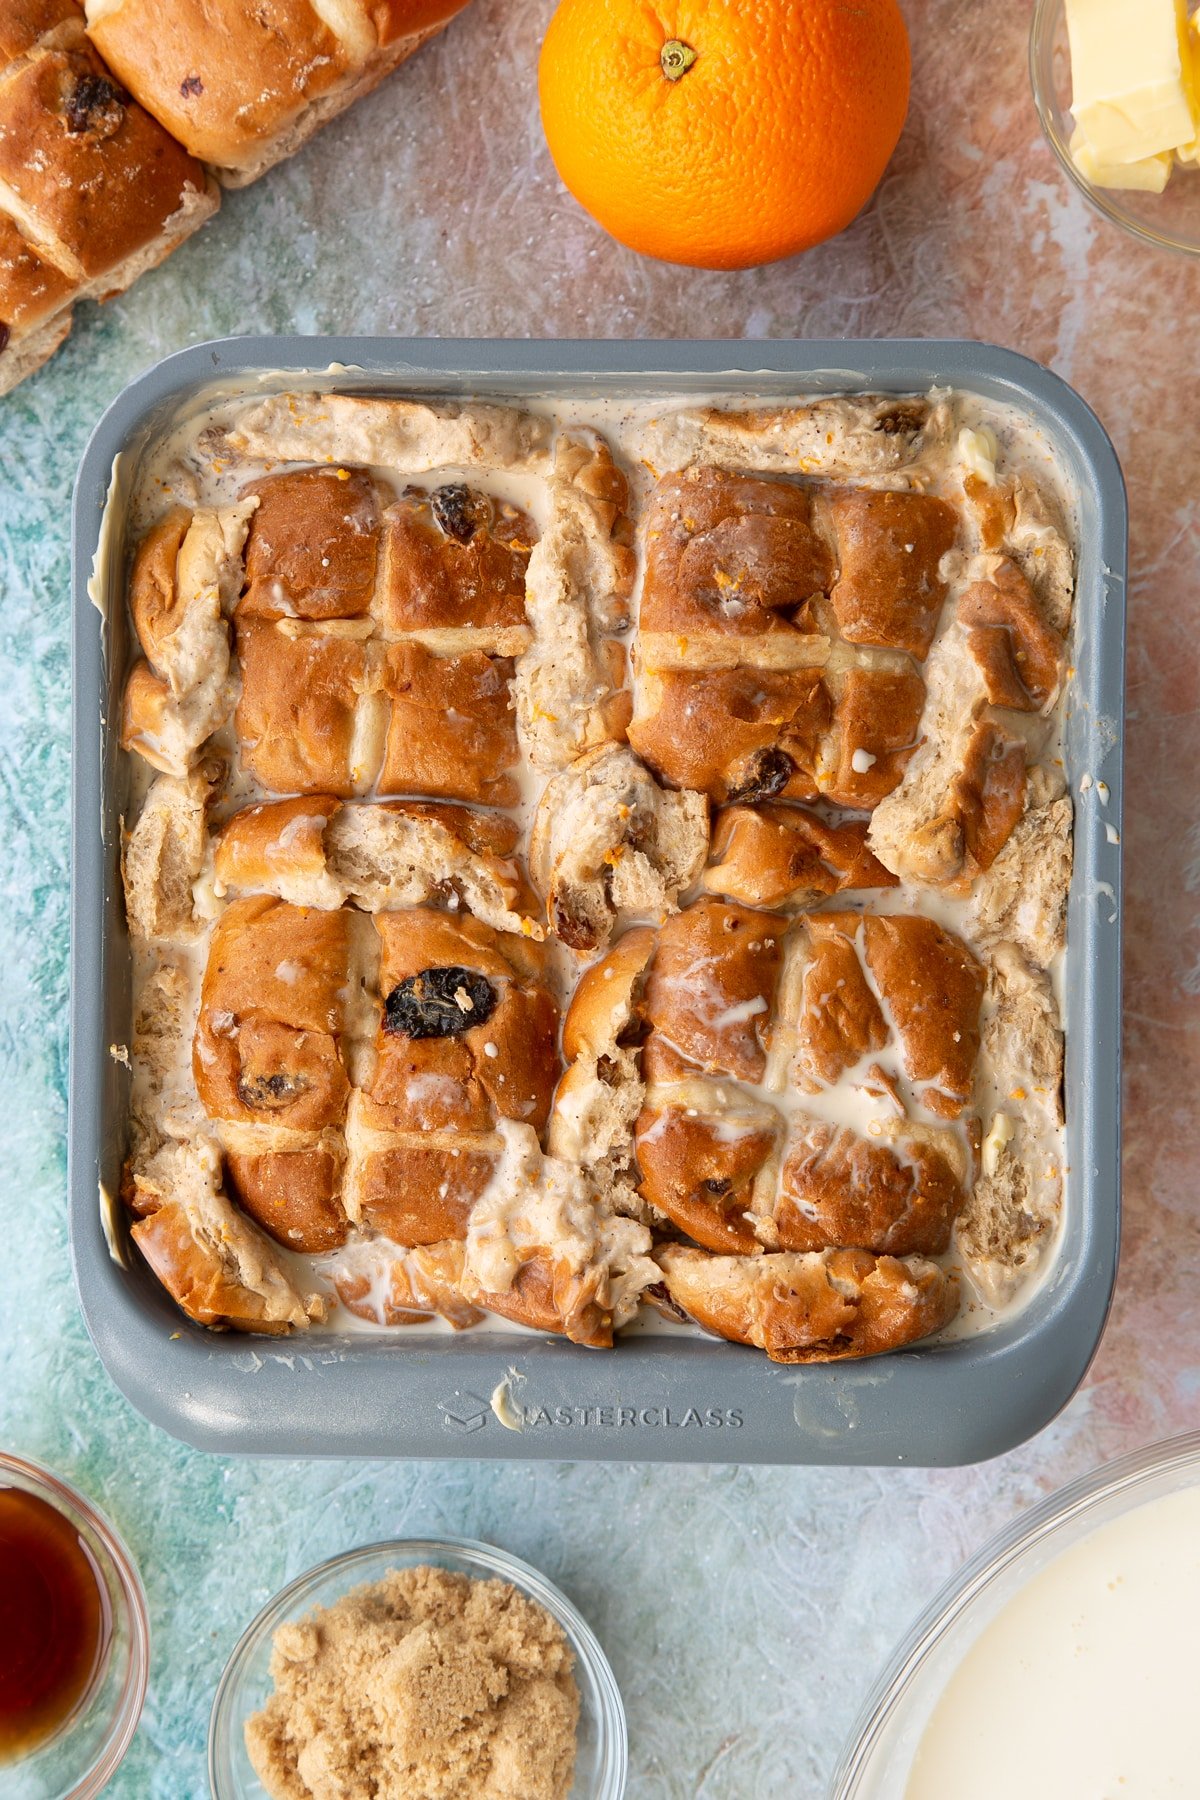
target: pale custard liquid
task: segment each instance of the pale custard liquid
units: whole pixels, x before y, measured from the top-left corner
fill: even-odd
[[[1149,1501],[1098,1529],[1055,1559],[1014,1596],[976,1641],[946,1688],[919,1746],[904,1800],[1170,1800],[1200,1796],[1200,1486]]]

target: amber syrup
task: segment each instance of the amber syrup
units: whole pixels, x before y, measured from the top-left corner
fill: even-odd
[[[9,1487],[0,1487],[0,1764],[28,1755],[62,1728],[86,1699],[102,1667],[111,1634],[111,1612],[106,1587],[91,1553],[72,1521],[39,1496]]]

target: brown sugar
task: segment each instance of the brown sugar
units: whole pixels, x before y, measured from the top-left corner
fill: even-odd
[[[271,1667],[275,1688],[265,1707],[246,1722],[246,1744],[254,1768],[272,1800],[567,1800],[573,1780],[579,1703],[571,1649],[559,1625],[545,1609],[502,1580],[478,1580],[431,1566],[391,1570],[378,1582],[356,1588],[339,1601],[275,1632]]]

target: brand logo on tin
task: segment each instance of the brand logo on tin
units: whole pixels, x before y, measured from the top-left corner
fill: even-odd
[[[503,1405],[507,1418],[496,1412],[496,1403],[469,1392],[456,1392],[449,1401],[438,1403],[445,1429],[464,1436],[485,1427],[493,1415],[508,1429],[607,1430],[697,1430],[740,1429],[745,1421],[742,1409],[680,1403],[640,1406],[625,1404],[554,1405],[519,1404],[508,1394]]]
[[[490,1411],[490,1402],[471,1392],[455,1391],[450,1400],[439,1403],[444,1428],[461,1435],[474,1433],[486,1425]]]

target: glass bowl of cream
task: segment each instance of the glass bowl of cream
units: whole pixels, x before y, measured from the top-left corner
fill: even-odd
[[[1195,1694],[1200,1655],[1200,1439],[1200,1433],[1169,1440],[1105,1466],[1056,1493],[1012,1523],[965,1566],[914,1626],[871,1693],[830,1788],[831,1800],[1008,1800],[1019,1794],[1055,1795],[1055,1800],[1142,1799],[1197,1793]]]
[[[1072,154],[1072,142],[1080,128],[1073,109],[1074,89],[1065,0],[1036,0],[1030,32],[1029,65],[1034,99],[1045,137],[1069,180],[1106,219],[1131,236],[1160,249],[1200,257],[1200,162],[1182,162],[1174,168],[1163,190],[1109,187],[1087,175],[1088,157]],[[1131,12],[1148,0],[1127,0]],[[1200,45],[1194,25],[1191,40]],[[1156,13],[1163,0],[1152,0]],[[1200,69],[1200,56],[1194,51],[1196,66]]]

